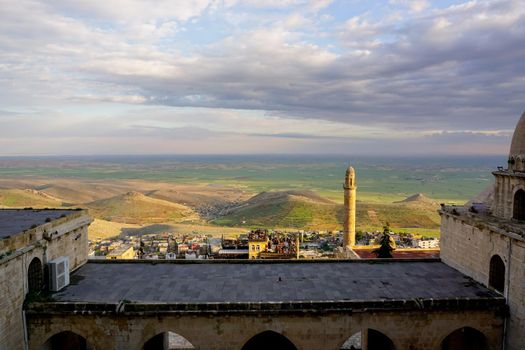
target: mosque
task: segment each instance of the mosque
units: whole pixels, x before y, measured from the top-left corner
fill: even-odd
[[[92,219],[85,210],[0,209],[0,349],[18,350],[85,349],[277,349],[323,350],[356,349],[381,350],[523,350],[525,342],[525,112],[516,128],[506,169],[501,167],[494,171],[495,185],[492,194],[463,206],[441,206],[441,259],[367,260],[363,259],[270,261],[266,260],[204,261],[159,261],[119,260],[87,261],[87,229]],[[344,184],[346,216],[344,231],[346,251],[351,252],[355,241],[355,171],[349,167]]]

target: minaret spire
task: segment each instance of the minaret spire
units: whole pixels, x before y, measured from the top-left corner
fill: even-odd
[[[344,248],[348,250],[355,246],[355,228],[356,206],[356,176],[354,168],[350,166],[346,172],[344,187],[344,203],[345,209],[344,232],[343,236],[344,242]]]

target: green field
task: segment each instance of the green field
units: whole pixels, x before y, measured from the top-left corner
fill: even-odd
[[[138,179],[152,181],[193,184],[209,184],[217,186],[231,186],[254,193],[276,190],[312,190],[323,196],[338,202],[342,201],[342,184],[346,167],[351,163],[356,168],[359,199],[366,202],[390,203],[407,197],[415,193],[423,193],[438,201],[463,203],[493,183],[490,171],[506,161],[504,157],[434,158],[399,158],[395,159],[369,158],[302,156],[287,157],[283,156],[230,156],[138,157],[60,158],[0,158],[0,177],[55,177],[118,180]]]
[[[414,232],[433,237],[439,233],[439,203],[464,203],[491,185],[493,181],[490,171],[506,161],[504,157],[441,158],[363,158],[319,156],[178,156],[118,157],[103,157],[0,158],[0,206],[57,206],[64,203],[90,208],[95,217],[116,222],[140,224],[183,221],[198,224],[210,224],[218,226],[335,230],[342,228],[343,214],[342,206],[343,196],[342,185],[346,169],[350,163],[356,169],[358,190],[357,225],[360,230],[378,230],[388,223],[397,231]],[[423,193],[427,201],[405,204],[395,203],[418,193]],[[262,199],[256,196],[264,192],[277,195]],[[135,196],[125,196],[129,191],[136,192]]]

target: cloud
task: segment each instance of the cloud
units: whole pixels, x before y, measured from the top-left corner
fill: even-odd
[[[460,2],[442,8],[428,1],[391,0],[388,4],[350,7],[343,1],[306,0],[256,1],[214,0],[160,1],[153,7],[147,1],[123,0],[106,2],[53,0],[49,2],[24,0],[15,2],[3,0],[0,5],[0,82],[4,88],[0,92],[1,118],[10,120],[0,133],[0,138],[10,138],[26,124],[28,134],[38,132],[31,126],[41,124],[41,136],[68,132],[77,137],[118,137],[133,135],[143,138],[179,134],[195,135],[199,139],[263,137],[269,140],[311,142],[313,150],[332,136],[334,150],[345,136],[356,142],[384,140],[394,143],[426,137],[435,144],[452,143],[466,149],[460,138],[500,145],[507,141],[508,134],[489,135],[486,131],[502,132],[513,128],[524,107],[525,71],[523,36],[525,29],[525,9],[519,0],[478,1]],[[143,106],[149,115],[136,116],[133,106]],[[60,119],[55,129],[45,127]],[[185,108],[191,118],[181,117]],[[433,130],[448,130],[434,135]]]
[[[430,5],[428,0],[390,0],[389,2],[390,4],[401,5],[408,7],[412,12],[420,12],[428,8]]]

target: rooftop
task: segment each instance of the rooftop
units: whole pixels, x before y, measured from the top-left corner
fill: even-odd
[[[327,311],[331,307],[356,309],[391,308],[443,308],[502,307],[505,301],[500,295],[489,290],[436,259],[428,260],[395,260],[386,262],[366,260],[350,261],[280,261],[263,261],[259,262],[233,261],[183,262],[171,261],[150,263],[141,261],[101,262],[90,261],[71,276],[72,284],[52,296],[55,303],[46,303],[44,310],[56,308],[62,311],[100,309],[100,305],[113,305],[108,307],[117,310],[136,308],[140,305],[155,308],[156,312],[176,309],[210,311],[240,309],[244,310],[285,309],[312,308],[322,312]]]
[[[107,257],[118,256],[126,252],[130,249],[133,249],[133,246],[129,244],[124,244],[116,248],[107,254]]]
[[[27,230],[71,214],[76,212],[76,210],[58,209],[0,209],[0,239],[4,239]]]

